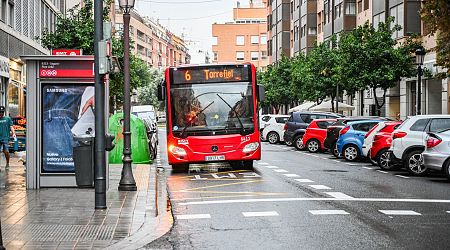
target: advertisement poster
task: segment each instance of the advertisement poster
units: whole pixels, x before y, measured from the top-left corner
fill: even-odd
[[[43,160],[42,169],[42,173],[63,173],[74,172],[73,149],[77,142],[73,139],[75,134],[93,134],[95,130],[94,127],[94,87],[85,85],[47,85],[43,87],[42,98],[43,98],[42,137]]]

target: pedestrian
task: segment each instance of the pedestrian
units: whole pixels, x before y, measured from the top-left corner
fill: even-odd
[[[6,164],[5,168],[9,168],[10,157],[9,150],[9,142],[11,131],[12,135],[15,139],[16,136],[12,120],[9,116],[5,116],[5,108],[4,106],[0,106],[0,148],[3,152],[5,156],[6,160]]]

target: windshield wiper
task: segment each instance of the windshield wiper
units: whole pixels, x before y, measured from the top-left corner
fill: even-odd
[[[195,118],[200,114],[214,103],[214,101],[213,101],[207,105],[207,106],[196,113],[195,114],[193,117],[191,117],[189,125],[184,127],[180,135],[181,138],[186,138],[184,137],[184,133],[185,133],[187,128],[191,126],[192,126],[193,123]]]
[[[241,128],[241,135],[244,135],[245,131],[244,125],[243,124],[236,110],[223,98],[218,94],[216,94],[231,110],[235,113],[236,117],[238,120],[240,124]]]

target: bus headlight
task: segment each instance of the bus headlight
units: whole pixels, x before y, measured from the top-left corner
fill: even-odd
[[[243,152],[246,153],[252,152],[257,150],[259,146],[259,143],[258,142],[254,142],[254,143],[247,144],[243,149]]]
[[[171,153],[175,155],[182,156],[186,156],[187,154],[185,150],[184,148],[183,150],[183,148],[172,145],[170,145],[169,148],[168,148]]]

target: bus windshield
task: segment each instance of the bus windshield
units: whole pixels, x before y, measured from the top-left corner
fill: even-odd
[[[235,82],[231,83],[188,84],[171,86],[172,128],[173,134],[177,136],[200,135],[233,134],[246,134],[254,132],[253,113],[253,93],[251,83],[245,82]]]

